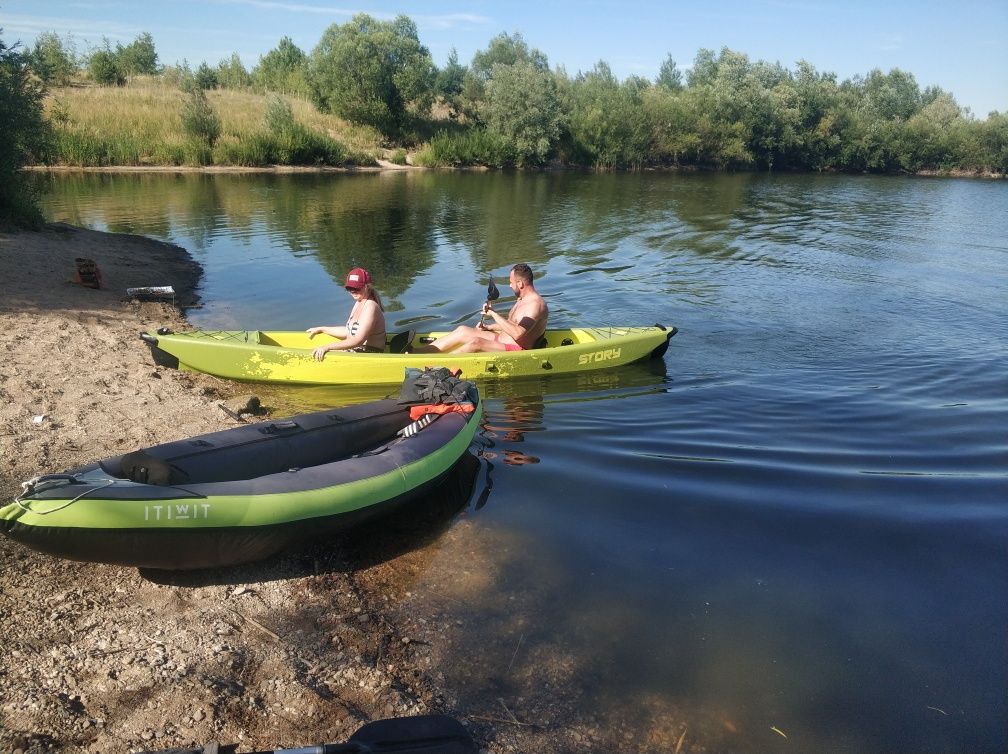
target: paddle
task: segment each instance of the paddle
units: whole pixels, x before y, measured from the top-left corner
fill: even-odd
[[[253,752],[249,754],[381,754],[385,753],[408,754],[475,754],[478,750],[470,735],[458,721],[445,715],[425,715],[374,721],[363,726],[352,735],[348,742],[340,744],[326,744],[296,748]],[[141,752],[145,754],[217,754],[218,744],[197,749],[175,749]]]
[[[500,297],[500,293],[492,278],[490,278],[487,289],[487,298],[486,303],[489,304],[494,301],[495,301]],[[480,326],[483,325],[485,318],[485,312],[481,311]]]

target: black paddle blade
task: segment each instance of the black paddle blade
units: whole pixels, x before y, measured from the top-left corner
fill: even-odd
[[[478,748],[466,729],[456,719],[443,715],[424,715],[380,720],[364,725],[351,736],[348,743],[360,745],[360,752],[416,754],[476,754]]]
[[[495,301],[500,297],[500,293],[492,278],[491,278],[488,285],[487,292],[487,301]]]

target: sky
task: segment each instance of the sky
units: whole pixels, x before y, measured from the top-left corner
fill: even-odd
[[[81,52],[102,44],[103,38],[126,45],[143,32],[151,33],[161,64],[218,62],[236,52],[249,69],[286,35],[308,54],[330,24],[344,24],[361,11],[384,21],[404,13],[416,22],[420,38],[439,67],[445,64],[453,47],[464,65],[501,32],[520,33],[529,45],[544,52],[552,66],[563,66],[571,76],[604,60],[619,79],[634,75],[654,79],[667,55],[685,72],[701,47],[718,51],[723,47],[794,70],[797,61],[805,59],[821,72],[835,73],[839,80],[896,67],[913,74],[921,88],[940,86],[981,119],[994,110],[1008,113],[1008,0],[702,0],[645,2],[641,0],[435,0],[428,2],[337,0],[0,0],[0,26],[4,43],[19,41],[30,47],[38,34],[48,31],[72,37]]]

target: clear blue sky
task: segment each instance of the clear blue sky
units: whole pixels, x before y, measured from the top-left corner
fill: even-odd
[[[285,35],[309,53],[329,24],[344,23],[360,11],[385,20],[403,12],[417,23],[420,38],[440,67],[454,46],[465,65],[500,32],[520,32],[529,44],[545,52],[552,66],[563,65],[571,76],[604,59],[619,78],[637,74],[652,79],[668,53],[685,71],[700,48],[728,48],[793,69],[797,60],[806,59],[820,71],[835,72],[841,80],[876,69],[900,68],[914,74],[920,86],[939,85],[982,119],[992,110],[1008,111],[1008,0],[765,0],[739,1],[539,0],[527,3],[510,0],[439,0],[424,3],[315,0],[0,0],[0,25],[5,43],[20,40],[30,45],[41,31],[72,34],[82,51],[100,44],[103,37],[126,44],[144,31],[152,34],[161,63],[216,63],[236,52],[250,68]]]

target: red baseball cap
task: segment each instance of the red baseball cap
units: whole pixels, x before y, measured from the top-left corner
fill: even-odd
[[[362,288],[366,285],[371,283],[371,276],[364,268],[356,267],[349,271],[345,284],[345,288],[349,290],[357,290]]]

